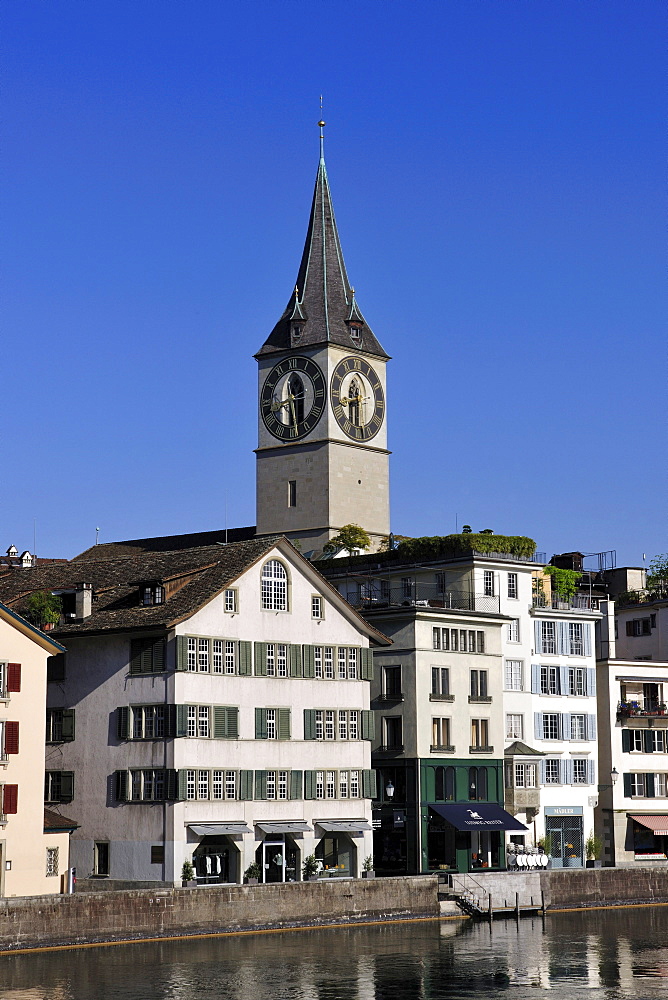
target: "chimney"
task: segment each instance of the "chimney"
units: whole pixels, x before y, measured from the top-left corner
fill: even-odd
[[[75,584],[75,615],[77,620],[84,620],[89,617],[92,611],[92,584],[83,582]]]
[[[607,600],[599,602],[599,609],[602,613],[602,617],[597,624],[597,659],[607,659],[611,660],[616,658],[615,617],[615,604],[613,600]]]

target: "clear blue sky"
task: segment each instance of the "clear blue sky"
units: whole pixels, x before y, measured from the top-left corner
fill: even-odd
[[[298,270],[317,164],[318,95],[324,93],[327,165],[348,269],[365,316],[390,355],[388,400],[393,531],[412,535],[449,533],[457,524],[533,536],[542,551],[617,549],[620,565],[666,550],[664,125],[666,92],[666,24],[663,0],[356,0],[236,0],[4,0],[1,16],[4,138],[2,162],[3,230],[4,479],[0,547],[32,548],[35,518],[39,555],[70,556],[99,540],[219,528],[228,525],[254,524],[254,454],[257,439],[255,353],[285,306]]]

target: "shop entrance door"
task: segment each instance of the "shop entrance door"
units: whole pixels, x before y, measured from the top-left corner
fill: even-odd
[[[284,882],[286,864],[284,835],[271,835],[271,839],[267,838],[263,843],[262,848],[263,862],[263,881],[267,883]]]
[[[546,833],[550,838],[550,851],[553,867],[567,867],[580,868],[584,866],[583,851],[583,817],[579,815],[569,815],[565,816],[546,816]]]

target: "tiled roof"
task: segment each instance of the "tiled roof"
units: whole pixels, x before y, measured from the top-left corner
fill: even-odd
[[[44,808],[44,832],[70,831],[79,827],[78,823],[61,815],[50,809]]]
[[[16,569],[0,574],[0,600],[19,612],[24,609],[25,599],[29,593],[42,590],[71,590],[84,581],[93,587],[92,613],[85,620],[57,626],[51,634],[66,639],[67,635],[91,632],[167,628],[189,617],[232,582],[276,544],[276,537],[203,546],[174,551],[127,554],[123,557],[101,559],[80,557],[68,563],[34,568],[28,571]],[[161,581],[189,577],[182,587],[163,604],[145,607],[139,604],[139,583],[150,580]]]
[[[355,352],[360,351],[385,359],[389,358],[361,314],[348,279],[334,213],[324,158],[320,158],[307,234],[295,289],[284,312],[256,357],[328,343],[336,344]],[[291,327],[295,320],[299,320],[302,330],[298,343],[291,341]],[[358,339],[352,338],[349,324],[351,320],[360,327]]]
[[[98,544],[91,547],[75,557],[72,561],[104,560],[112,558],[120,558],[135,554],[166,552],[173,552],[177,550],[189,549],[254,539],[256,534],[255,526],[243,527],[145,538]]]

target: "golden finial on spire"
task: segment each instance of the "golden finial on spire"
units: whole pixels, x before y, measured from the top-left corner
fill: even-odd
[[[327,123],[323,119],[323,98],[320,94],[320,108],[321,114],[320,119],[318,123],[318,127],[320,128],[320,156],[321,160],[324,160],[324,136],[323,129]]]

